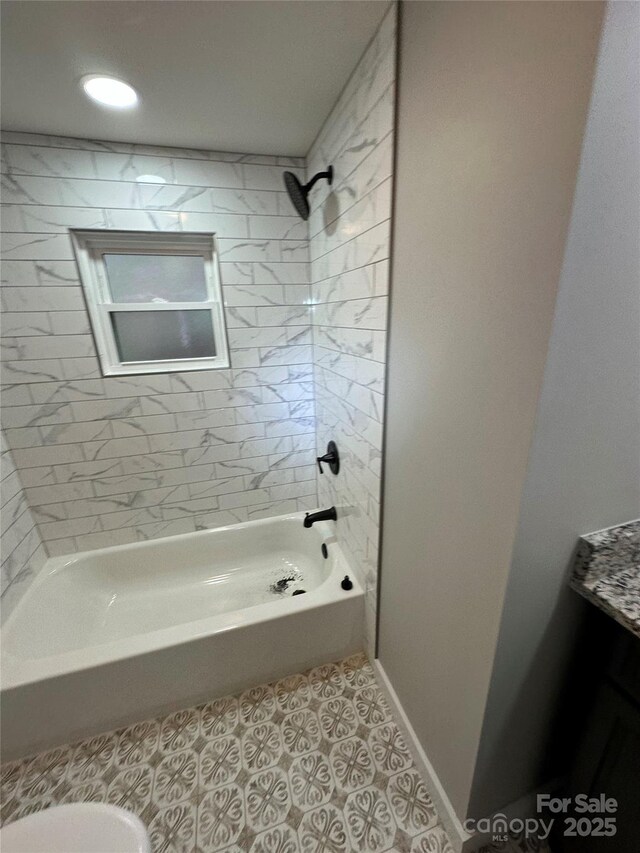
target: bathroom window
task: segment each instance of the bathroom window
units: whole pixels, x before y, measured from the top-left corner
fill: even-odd
[[[70,230],[103,375],[119,375],[221,368],[230,367],[215,238],[213,234],[98,231]]]

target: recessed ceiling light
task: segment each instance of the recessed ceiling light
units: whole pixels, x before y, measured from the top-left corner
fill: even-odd
[[[134,106],[138,100],[137,92],[128,84],[118,79],[101,75],[87,75],[81,79],[82,87],[87,95],[100,104],[115,108],[126,108]]]
[[[160,176],[149,174],[144,174],[136,177],[136,181],[142,183],[153,183],[166,184],[166,179]]]

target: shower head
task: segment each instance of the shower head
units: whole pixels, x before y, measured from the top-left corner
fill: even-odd
[[[285,171],[283,176],[286,189],[291,200],[297,212],[304,221],[308,220],[310,210],[308,200],[308,193],[319,179],[326,178],[329,184],[332,185],[333,173],[333,167],[330,165],[326,171],[317,173],[307,184],[302,185],[297,177],[291,172]]]

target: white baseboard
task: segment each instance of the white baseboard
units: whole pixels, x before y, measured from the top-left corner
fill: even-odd
[[[399,728],[403,735],[407,746],[411,753],[417,768],[421,774],[455,853],[461,853],[465,845],[471,837],[464,829],[434,769],[422,747],[397,695],[390,682],[379,660],[375,658],[373,665],[381,687],[386,697]]]
[[[479,847],[491,843],[491,835],[487,833],[470,833],[466,831],[457,815],[437,774],[426,754],[379,659],[374,659],[372,662],[381,688],[386,697],[397,724],[404,737],[406,744],[423,779],[453,848],[456,853],[475,853]],[[508,819],[532,817],[536,815],[536,798],[538,793],[553,793],[561,790],[563,779],[555,779],[539,789],[500,809],[499,813]]]

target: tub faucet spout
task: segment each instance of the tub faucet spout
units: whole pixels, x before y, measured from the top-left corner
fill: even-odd
[[[337,520],[337,514],[335,506],[330,508],[312,513],[306,513],[303,523],[305,528],[311,528],[315,522],[326,520]]]

